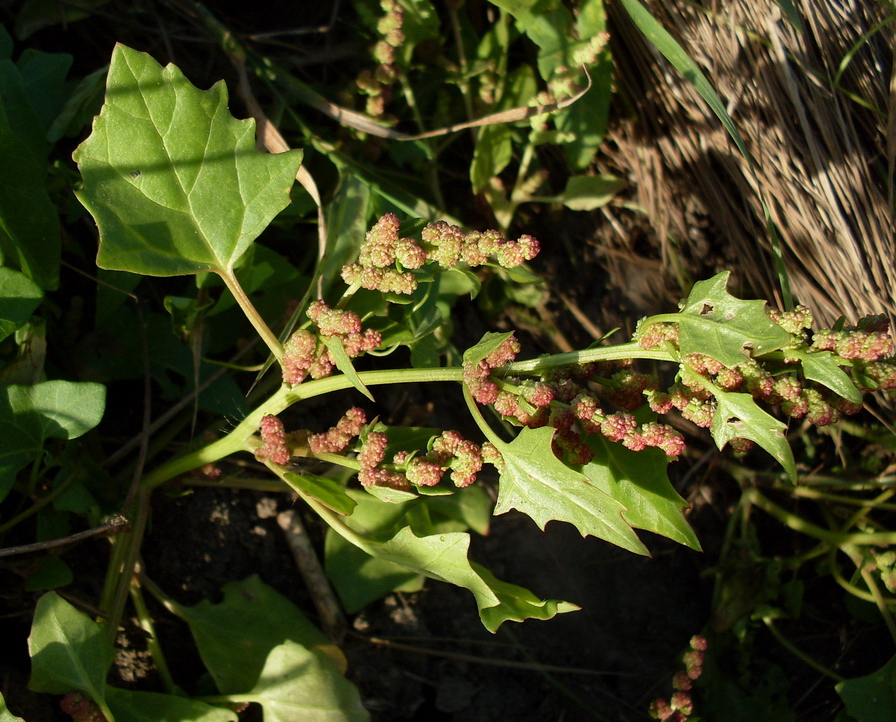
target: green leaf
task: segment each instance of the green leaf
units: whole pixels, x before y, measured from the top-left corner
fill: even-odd
[[[558,0],[488,0],[493,4],[510,14],[515,19],[517,26],[520,31],[524,31],[531,23],[535,21],[539,14],[545,13],[558,5]]]
[[[39,118],[28,102],[23,82],[18,70],[9,60],[0,61],[0,262],[5,266],[14,266],[45,290],[54,290],[58,285],[60,250],[60,228],[56,210],[47,193],[47,145]]]
[[[31,386],[19,386],[15,385],[0,387],[0,466],[12,465],[18,468],[39,455],[47,438],[51,437],[69,440],[79,437],[97,425],[102,417],[105,405],[105,387],[99,384],[86,382],[82,383],[57,380],[44,382]]]
[[[788,356],[793,356],[800,360],[804,376],[808,379],[818,382],[848,401],[861,404],[863,400],[862,394],[850,378],[833,359],[833,354],[829,351],[825,351],[809,353],[798,349],[788,350]]]
[[[342,515],[351,515],[355,507],[356,503],[337,482],[332,479],[309,474],[295,474],[286,472],[283,477],[286,482],[303,493],[315,499],[328,508]]]
[[[694,285],[679,315],[681,354],[696,353],[708,355],[730,368],[742,363],[748,356],[757,356],[783,348],[791,341],[790,334],[772,321],[765,312],[765,302],[760,300],[749,301],[738,299],[728,293],[726,287],[730,272],[726,271]]]
[[[252,242],[289,202],[289,192],[301,161],[300,150],[271,156],[255,150],[255,120],[236,121],[228,112],[226,87],[220,82],[207,91],[197,90],[173,64],[163,68],[150,57],[119,44],[114,49],[107,82],[106,103],[94,122],[92,134],[73,153],[85,181],[77,196],[96,220],[101,236],[97,264],[104,268],[160,276],[229,271]]]
[[[105,678],[115,655],[114,647],[107,639],[103,625],[97,623],[51,591],[39,599],[36,608],[29,641],[32,669],[29,688],[35,691],[56,694],[78,691],[90,696],[100,707],[109,720],[114,720],[104,701]]]
[[[25,589],[30,592],[50,590],[71,584],[73,577],[73,573],[70,567],[56,555],[50,554],[41,559],[37,569],[28,574],[25,580]]]
[[[0,340],[4,339],[26,323],[34,311],[38,307],[43,296],[42,290],[25,275],[10,268],[0,267]]]
[[[499,515],[515,508],[531,517],[542,530],[550,520],[567,521],[575,526],[583,536],[594,535],[635,553],[647,555],[649,552],[623,517],[625,506],[589,482],[585,476],[562,463],[553,453],[551,445],[554,429],[549,426],[536,429],[524,428],[511,444],[503,443],[498,447],[504,459],[505,467],[500,476],[499,494],[494,514]]]
[[[497,580],[484,568],[470,562],[467,556],[470,542],[469,534],[456,532],[417,537],[409,527],[403,527],[392,539],[380,545],[369,545],[368,551],[378,557],[429,577],[469,589],[475,597],[482,623],[490,632],[495,632],[504,621],[522,621],[528,618],[549,619],[557,614],[578,610],[578,606],[558,600],[540,600],[524,588]]]
[[[204,663],[222,694],[244,694],[258,683],[270,651],[288,640],[314,651],[310,653],[328,660],[335,660],[343,669],[345,664],[344,656],[301,612],[293,603],[265,584],[255,575],[240,582],[231,582],[223,586],[224,598],[219,605],[206,601],[192,607],[178,605],[172,610],[189,625]]]
[[[363,382],[355,370],[351,360],[345,350],[341,339],[337,336],[322,336],[321,338],[337,368],[348,378],[354,388],[367,397],[370,401],[375,401],[373,395]]]
[[[200,701],[167,694],[121,689],[109,686],[107,690],[107,701],[109,707],[118,719],[130,722],[158,722],[162,720],[172,720],[195,722],[237,722],[239,718],[236,712],[219,707],[215,707]]]
[[[319,722],[363,722],[370,719],[369,714],[363,706],[357,689],[347,681],[333,664],[321,658],[294,641],[287,640],[270,651],[257,684],[243,699],[257,702],[263,706],[265,722],[293,722],[300,720]]]
[[[683,513],[688,504],[675,490],[669,481],[667,473],[668,462],[665,454],[659,449],[651,448],[636,452],[608,440],[604,437],[589,437],[588,442],[595,455],[594,459],[582,468],[582,472],[593,485],[626,507],[622,517],[631,526],[664,536],[696,550],[701,550],[700,543]]]
[[[17,65],[24,82],[24,87],[30,104],[40,119],[44,134],[48,131],[62,108],[65,96],[64,82],[73,61],[72,55],[61,53],[47,53],[29,48],[22,52]]]
[[[627,185],[623,179],[610,175],[605,174],[596,176],[572,176],[568,179],[566,187],[562,197],[564,205],[572,210],[589,211],[603,206],[610,202],[616,193]]]
[[[346,612],[350,614],[356,613],[372,602],[396,590],[413,591],[422,588],[424,575],[389,561],[372,556],[329,528],[326,535],[324,556],[326,573],[338,595]],[[392,503],[380,500],[361,490],[351,489],[346,493],[357,505],[345,523],[357,532],[376,538],[383,534],[387,539],[402,521],[407,511],[409,502]]]
[[[882,667],[870,675],[846,680],[837,684],[835,688],[845,704],[850,714],[859,722],[890,722],[896,718],[896,655]]]
[[[498,349],[502,343],[513,335],[513,332],[500,333],[490,332],[485,334],[477,344],[467,349],[463,355],[464,364],[472,366],[476,365],[494,351]]]
[[[750,394],[729,392],[713,389],[717,404],[710,431],[719,449],[723,448],[732,438],[743,438],[752,440],[765,450],[782,465],[790,478],[795,482],[797,478],[795,463],[792,451],[786,437],[786,425],[773,417],[761,409]],[[695,373],[686,368],[685,373]]]
[[[479,193],[488,182],[506,168],[512,158],[511,130],[506,124],[487,126],[482,128],[478,136],[472,163],[470,167],[470,179],[474,193]]]
[[[23,719],[12,714],[7,707],[2,694],[0,694],[0,722],[26,722]]]

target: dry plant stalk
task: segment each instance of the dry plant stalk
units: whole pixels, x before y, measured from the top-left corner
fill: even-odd
[[[617,7],[609,3],[620,89],[631,100],[634,116],[616,126],[610,138],[620,166],[630,169],[638,198],[664,243],[674,242],[692,259],[704,255],[693,218],[705,212],[717,235],[728,247],[720,263],[732,263],[738,275],[760,295],[772,298],[776,287],[769,239],[757,193],[765,196],[782,243],[795,298],[813,309],[823,324],[832,324],[842,313],[851,319],[883,310],[896,319],[896,294],[892,183],[896,141],[896,82],[893,62],[894,28],[884,4],[854,0],[795,0],[804,28],[793,28],[773,0],[741,0],[704,7],[681,0],[652,0],[646,4],[660,23],[671,32],[712,82],[745,139],[756,164],[753,173],[715,117],[690,84],[659,55]],[[686,200],[673,194],[683,187],[694,197]],[[663,258],[675,251],[664,245]]]

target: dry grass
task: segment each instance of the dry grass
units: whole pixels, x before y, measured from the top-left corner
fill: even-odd
[[[894,25],[889,7],[869,0],[796,0],[803,23],[802,33],[781,17],[779,6],[771,0],[740,0],[703,7],[680,0],[652,0],[647,3],[652,13],[679,41],[712,82],[745,139],[756,164],[752,171],[694,89],[651,48],[619,8],[609,2],[620,89],[632,102],[630,119],[616,126],[611,137],[619,166],[630,169],[640,203],[665,242],[663,257],[668,264],[679,252],[695,261],[707,255],[698,222],[705,213],[712,230],[707,236],[714,245],[721,239],[726,248],[712,254],[722,266],[731,264],[737,276],[767,298],[775,297],[774,263],[758,194],[766,199],[781,242],[796,299],[813,308],[819,321],[831,323],[843,314],[850,320],[866,313],[885,311],[896,319],[896,296],[892,183],[896,143],[896,78],[893,74]]]

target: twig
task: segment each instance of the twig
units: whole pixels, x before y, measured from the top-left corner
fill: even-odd
[[[322,630],[335,643],[340,644],[345,635],[347,624],[339,603],[322,568],[298,513],[292,509],[278,514],[277,521],[284,533],[300,572],[310,592],[314,603],[320,617]]]
[[[124,516],[116,514],[108,521],[96,527],[61,538],[30,544],[0,549],[0,557],[10,556],[29,553],[63,546],[81,541],[90,537],[123,531],[129,522]]]

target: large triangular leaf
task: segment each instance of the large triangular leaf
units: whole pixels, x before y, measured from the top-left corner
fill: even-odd
[[[623,519],[631,526],[665,536],[673,540],[697,550],[701,548],[696,535],[683,514],[688,505],[670,484],[667,473],[668,458],[660,449],[650,448],[636,452],[603,437],[590,437],[589,446],[595,453],[594,459],[582,468],[582,472],[593,485],[624,505]]]
[[[523,429],[513,442],[498,446],[506,463],[501,475],[495,516],[515,508],[528,515],[543,529],[549,520],[566,521],[574,525],[583,536],[594,535],[633,552],[647,555],[648,551],[623,517],[627,507],[588,481],[585,476],[562,463],[553,453],[551,443],[554,430],[551,426],[535,429]]]
[[[759,355],[783,348],[791,339],[791,335],[772,321],[765,312],[765,302],[760,300],[745,301],[730,295],[725,288],[730,274],[726,271],[694,285],[677,319],[680,326],[680,354],[697,353],[708,355],[730,368],[744,361],[746,357]]]
[[[105,105],[93,125],[93,133],[73,153],[85,181],[78,197],[95,218],[101,235],[97,264],[104,268],[161,276],[228,270],[269,223],[289,202],[289,191],[301,161],[300,150],[271,156],[255,150],[255,120],[236,120],[228,113],[226,87],[220,82],[207,91],[197,90],[173,64],[163,68],[150,57],[119,44],[115,47],[109,71]]]

